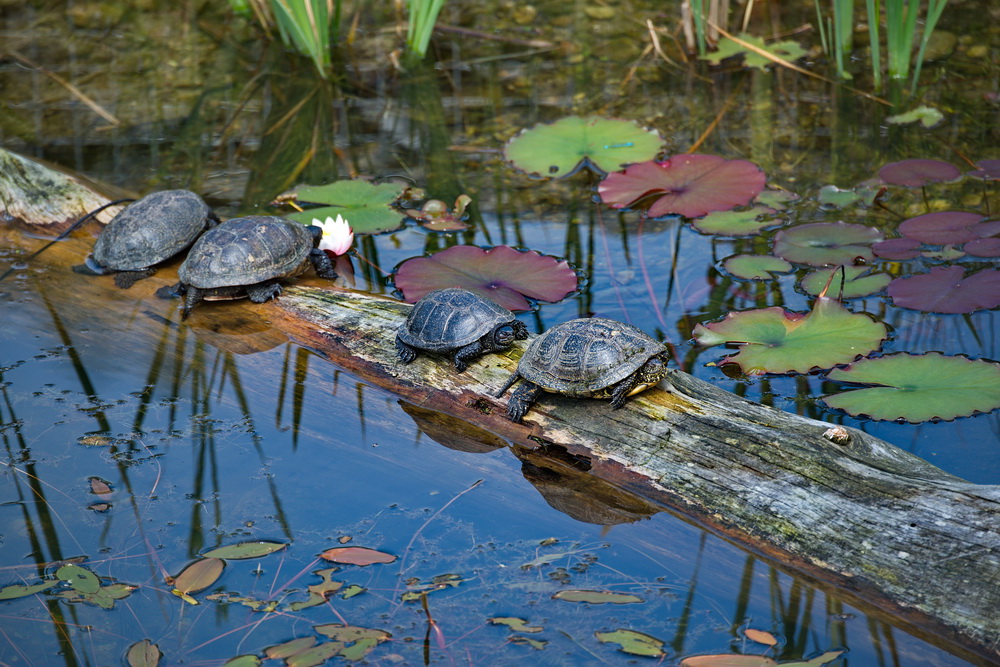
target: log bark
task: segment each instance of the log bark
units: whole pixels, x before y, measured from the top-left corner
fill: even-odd
[[[590,472],[671,510],[678,512],[773,560],[847,592],[852,600],[873,605],[907,622],[919,634],[969,649],[977,661],[1000,661],[1000,486],[970,484],[884,441],[846,427],[847,443],[838,444],[825,435],[832,425],[756,404],[678,370],[664,384],[633,397],[623,410],[612,411],[607,401],[579,400],[544,393],[521,425],[510,423],[505,414],[506,399],[491,398],[513,370],[524,343],[505,355],[486,355],[459,375],[448,360],[424,355],[407,366],[395,359],[394,335],[410,306],[370,295],[308,287],[292,287],[278,301],[279,329],[365,380],[389,390],[421,408],[449,413],[526,447],[560,448],[589,464]]]

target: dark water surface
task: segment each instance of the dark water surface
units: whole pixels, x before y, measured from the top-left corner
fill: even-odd
[[[73,557],[103,579],[138,587],[109,610],[47,593],[0,603],[0,663],[12,665],[118,665],[130,645],[146,637],[158,645],[167,664],[214,664],[314,633],[318,624],[341,623],[392,633],[364,659],[375,664],[615,664],[638,660],[596,640],[594,633],[629,628],[663,640],[667,664],[696,653],[765,653],[766,647],[743,639],[742,626],[771,631],[783,640],[770,656],[788,661],[835,649],[850,649],[835,665],[961,665],[967,661],[788,573],[632,496],[575,472],[571,464],[515,450],[486,432],[463,431],[349,375],[268,329],[267,309],[207,303],[181,324],[175,304],[158,300],[144,284],[115,295],[113,312],[102,309],[92,277],[47,272],[41,260],[0,283],[0,434],[6,455],[0,504],[0,585],[36,582]],[[214,7],[151,2],[141,8],[94,2],[0,6],[4,43],[21,57],[0,60],[0,145],[133,193],[182,186],[201,192],[225,216],[265,210],[268,200],[297,183],[403,175],[445,202],[467,192],[475,202],[470,233],[435,236],[416,227],[358,240],[353,286],[384,294],[393,291],[383,274],[405,259],[460,243],[521,246],[569,259],[588,279],[578,295],[520,316],[533,331],[588,313],[621,319],[678,344],[686,370],[778,408],[862,428],[973,482],[1000,484],[999,414],[913,425],[854,420],[814,402],[825,390],[820,376],[732,381],[710,363],[723,353],[688,346],[691,327],[734,310],[776,305],[804,311],[809,305],[791,276],[766,285],[732,281],[717,262],[760,241],[712,239],[671,220],[643,220],[596,206],[585,174],[557,183],[530,180],[502,164],[497,149],[520,128],[579,111],[631,118],[662,131],[670,152],[685,152],[720,114],[722,119],[699,151],[757,161],[774,183],[812,197],[819,185],[853,186],[889,161],[912,157],[987,159],[998,143],[995,92],[969,83],[996,81],[997,30],[956,23],[944,27],[963,36],[946,67],[928,66],[924,101],[950,111],[944,128],[888,127],[883,106],[793,74],[667,65],[646,54],[645,16],[674,31],[674,7],[631,5],[600,21],[569,2],[538,6],[542,20],[518,26],[510,3],[452,3],[443,22],[551,46],[441,34],[426,64],[397,72],[388,55],[402,44],[390,12],[365,11],[352,47],[338,53],[337,77],[321,82],[303,59],[264,46],[254,28]],[[999,359],[996,311],[939,317],[889,307],[882,296],[850,302],[895,328],[883,350],[930,351]],[[163,582],[207,549],[248,540],[274,540],[291,546],[266,558],[230,562],[220,581],[187,605]],[[336,593],[323,605],[293,611],[329,565],[316,554],[343,544],[375,548],[398,556],[390,565],[344,566],[331,578],[366,590],[351,598]],[[639,595],[642,603],[590,605],[551,598],[563,589],[596,589]],[[43,64],[122,121],[114,126],[29,63]],[[972,200],[975,187],[930,191],[929,198]],[[522,617],[539,632],[512,631],[490,617]],[[810,20],[811,4],[779,18],[792,29]],[[438,582],[425,608],[400,596]],[[0,270],[20,259],[9,242],[0,246]],[[250,601],[280,601],[276,612],[253,611]],[[91,477],[110,484],[110,493],[94,494]],[[266,351],[246,354],[250,337]],[[871,87],[861,71],[853,85]]]

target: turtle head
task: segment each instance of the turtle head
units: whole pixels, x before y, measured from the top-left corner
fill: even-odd
[[[74,272],[86,275],[91,275],[95,276],[100,275],[104,275],[115,272],[104,267],[95,260],[93,254],[89,254],[86,258],[84,264],[79,265],[75,265],[71,268]]]
[[[308,225],[307,230],[312,234],[313,240],[313,248],[318,248],[323,237],[324,232],[323,228],[317,225]]]
[[[515,337],[515,330],[514,326],[507,324],[496,327],[492,334],[494,347],[499,350],[508,348],[514,341]]]
[[[669,356],[667,352],[663,351],[651,357],[637,372],[637,382],[633,393],[652,387],[659,383],[669,372],[668,365],[668,360]]]

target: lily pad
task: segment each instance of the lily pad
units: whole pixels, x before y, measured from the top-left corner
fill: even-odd
[[[619,629],[611,632],[595,632],[595,636],[601,643],[614,643],[619,645],[623,653],[652,657],[659,657],[664,655],[664,642],[650,635],[627,629]]]
[[[747,280],[770,280],[774,278],[774,274],[782,274],[791,272],[794,268],[791,264],[782,258],[766,255],[739,254],[729,257],[724,261],[723,266],[726,272],[735,277]]]
[[[518,632],[535,633],[540,632],[545,628],[542,626],[533,626],[528,624],[527,620],[515,617],[493,617],[486,619],[491,623],[495,625],[507,625],[513,631]]]
[[[870,262],[874,257],[871,247],[872,243],[882,240],[883,236],[878,229],[864,225],[835,222],[833,223],[813,223],[782,230],[776,233],[774,239],[773,254],[792,262],[815,266],[848,265],[854,264],[857,258]]]
[[[692,227],[703,234],[737,237],[742,236],[754,236],[765,228],[781,224],[782,220],[774,218],[775,210],[767,207],[758,205],[744,210],[715,211],[692,221]]]
[[[232,560],[258,558],[280,550],[286,547],[286,543],[266,541],[251,541],[216,548],[202,554],[205,558],[216,558]]]
[[[963,247],[966,253],[975,257],[994,258],[1000,257],[1000,238],[987,238],[980,239],[966,243]]]
[[[396,287],[401,290],[407,302],[414,303],[431,291],[449,287],[461,287],[477,293],[511,310],[530,310],[531,306],[525,297],[548,302],[559,301],[578,288],[578,276],[566,261],[532,251],[522,252],[507,246],[498,246],[487,250],[474,246],[453,246],[428,257],[416,257],[402,262],[397,269],[394,279]]]
[[[981,215],[974,213],[958,211],[939,211],[910,218],[900,223],[898,230],[901,235],[931,245],[945,245],[962,243],[982,237],[975,225],[983,219]]]
[[[728,210],[749,204],[764,188],[766,176],[758,166],[746,160],[728,160],[716,155],[687,154],[672,157],[662,161],[652,161],[631,165],[623,171],[609,174],[597,187],[603,202],[614,208],[624,208],[640,202],[652,201],[648,211],[650,218],[674,214],[695,218],[714,211]]]
[[[641,598],[634,595],[608,591],[592,590],[567,589],[558,591],[551,598],[572,602],[580,602],[592,604],[603,604],[607,603],[618,604],[640,603],[645,601]]]
[[[878,175],[886,184],[910,187],[922,187],[931,183],[952,182],[957,180],[961,177],[962,173],[955,165],[941,160],[931,159],[909,159],[884,165],[879,171]]]
[[[128,650],[126,656],[126,660],[129,667],[156,667],[159,663],[162,654],[157,645],[152,643],[150,639],[144,639],[131,645]]]
[[[740,351],[722,362],[738,364],[748,375],[768,373],[806,373],[814,369],[823,369],[850,362],[877,349],[888,334],[885,325],[864,313],[852,313],[837,301],[827,297],[819,297],[810,313],[791,313],[779,307],[773,307],[728,314],[723,320],[706,325],[698,323],[693,332],[693,337],[701,345],[734,344],[740,346]]]
[[[773,209],[782,210],[786,208],[789,203],[796,201],[800,198],[798,194],[785,190],[770,189],[772,190],[763,190],[755,199],[756,204]]]
[[[505,146],[505,156],[518,170],[541,177],[567,177],[585,166],[602,174],[618,169],[625,165],[653,159],[662,146],[662,139],[658,132],[641,127],[630,121],[590,117],[571,116],[549,124],[537,125],[514,136]]]
[[[225,561],[217,558],[203,558],[193,562],[183,569],[173,580],[174,589],[184,594],[190,594],[199,592],[208,588],[214,584],[222,574],[226,566]]]
[[[921,256],[921,251],[919,250],[921,243],[915,239],[903,238],[896,238],[894,239],[883,240],[872,244],[872,250],[875,256],[883,259],[887,259],[896,261],[912,259]]]
[[[970,177],[987,181],[1000,180],[1000,160],[981,160],[976,163],[977,169],[966,173]]]
[[[724,37],[718,41],[717,50],[699,57],[699,59],[707,60],[717,65],[724,59],[744,54],[744,64],[748,67],[762,70],[775,62],[757,52],[727,37]],[[807,52],[798,43],[791,41],[774,42],[767,45],[762,38],[743,33],[738,36],[740,40],[770,54],[783,61],[793,61],[805,56]]]
[[[395,561],[397,557],[395,555],[363,547],[339,547],[329,549],[321,553],[320,557],[326,560],[333,562],[363,566],[378,563],[390,563]]]
[[[67,583],[72,589],[80,593],[87,594],[92,594],[97,592],[101,586],[99,577],[91,571],[74,564],[68,564],[60,567],[56,572],[56,578]]]
[[[680,662],[680,667],[775,667],[779,664],[774,660],[766,656],[762,656],[731,654],[713,654],[709,655],[692,656],[685,658]]]
[[[886,289],[895,306],[930,312],[947,313],[969,313],[979,310],[1000,307],[1000,271],[993,269],[986,269],[967,276],[961,266],[933,267],[928,273],[894,279]]]
[[[979,360],[970,360],[964,357],[951,357],[933,352],[921,355],[899,353],[874,359],[861,360],[843,369],[834,369],[827,374],[830,380],[870,385],[869,387],[826,396],[822,399],[829,407],[840,409],[854,416],[866,415],[878,420],[904,420],[916,423],[933,419],[950,420],[980,412],[989,412],[1000,407],[1000,364]]]
[[[295,196],[300,203],[325,204],[329,206],[317,208],[311,208],[301,212],[291,214],[286,217],[308,225],[315,218],[322,220],[328,217],[335,218],[338,214],[350,221],[350,225],[355,234],[376,234],[401,228],[404,220],[403,214],[390,206],[404,191],[403,185],[393,183],[382,183],[376,185],[362,180],[341,180],[323,186],[303,187],[296,191]]]
[[[840,271],[841,267],[816,269],[805,276],[800,283],[801,288],[807,293],[814,296],[820,295],[833,274],[829,295],[835,295],[839,294],[843,298],[854,298],[868,296],[881,292],[892,280],[892,276],[884,273],[869,274],[870,268],[865,266],[845,266],[844,271],[844,279],[843,292],[839,293],[841,280]]]
[[[30,585],[16,584],[0,588],[0,600],[14,599],[31,595],[50,589],[58,583],[58,580],[46,580],[39,583]]]

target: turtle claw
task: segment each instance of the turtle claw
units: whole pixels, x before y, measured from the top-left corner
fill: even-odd
[[[415,349],[405,343],[397,336],[396,341],[396,348],[398,356],[403,363],[407,364],[413,361],[417,357],[417,353]]]

